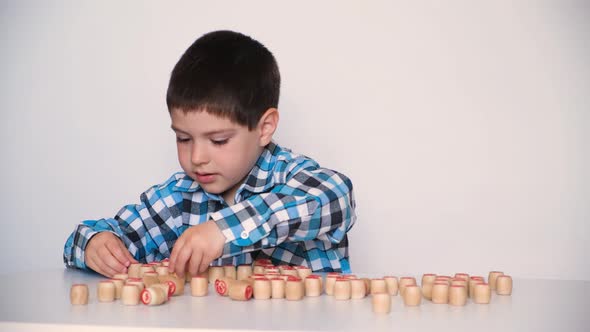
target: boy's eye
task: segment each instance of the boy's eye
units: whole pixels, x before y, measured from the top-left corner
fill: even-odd
[[[223,145],[227,143],[229,139],[223,139],[221,140],[211,140],[211,142],[215,145]]]
[[[176,138],[177,142],[181,143],[185,143],[189,141],[191,139],[187,138],[178,137]]]

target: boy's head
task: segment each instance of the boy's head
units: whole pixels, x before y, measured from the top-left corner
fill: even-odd
[[[216,31],[205,34],[195,41],[185,52],[172,71],[167,93],[167,104],[169,111],[177,109],[187,112],[205,110],[212,114],[227,118],[238,124],[246,126],[251,130],[255,128],[263,114],[270,108],[278,108],[280,88],[280,76],[277,63],[271,52],[259,42],[245,35],[231,31]]]
[[[206,34],[194,42],[183,55],[173,69],[167,93],[167,103],[172,121],[172,128],[176,133],[179,162],[186,173],[200,184],[203,189],[211,193],[222,194],[227,202],[233,202],[234,195],[246,176],[255,164],[263,149],[271,140],[278,123],[278,104],[280,85],[280,77],[277,64],[273,56],[263,45],[247,36],[231,31],[217,31]]]

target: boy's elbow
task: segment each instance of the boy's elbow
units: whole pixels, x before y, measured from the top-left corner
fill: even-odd
[[[345,175],[341,173],[337,173],[341,180],[343,185],[343,195],[342,214],[343,222],[346,226],[346,231],[347,233],[356,221],[356,212],[355,214],[356,204],[354,194],[352,181]]]

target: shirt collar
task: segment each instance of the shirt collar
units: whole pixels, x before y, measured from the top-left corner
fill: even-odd
[[[243,191],[246,191],[252,193],[260,193],[268,190],[274,186],[273,170],[278,155],[282,149],[278,144],[271,141],[263,150],[257,161],[246,177],[243,183],[238,189],[236,193],[238,197],[245,198]],[[202,189],[197,183],[184,172],[179,172],[174,175],[176,182],[174,186],[175,190],[183,192],[195,192]],[[204,193],[211,199],[221,200],[220,195],[208,193],[203,190]]]
[[[267,191],[274,186],[275,183],[273,174],[273,170],[276,163],[277,156],[282,149],[275,143],[271,141],[264,149],[254,166],[249,173],[240,187],[237,192],[239,194],[244,190],[245,190],[251,193],[259,193]]]

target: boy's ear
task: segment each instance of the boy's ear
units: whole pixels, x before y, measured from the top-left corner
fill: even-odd
[[[258,128],[260,136],[260,145],[264,147],[271,142],[273,134],[277,128],[279,120],[279,113],[277,108],[269,108],[262,116],[258,124]]]

